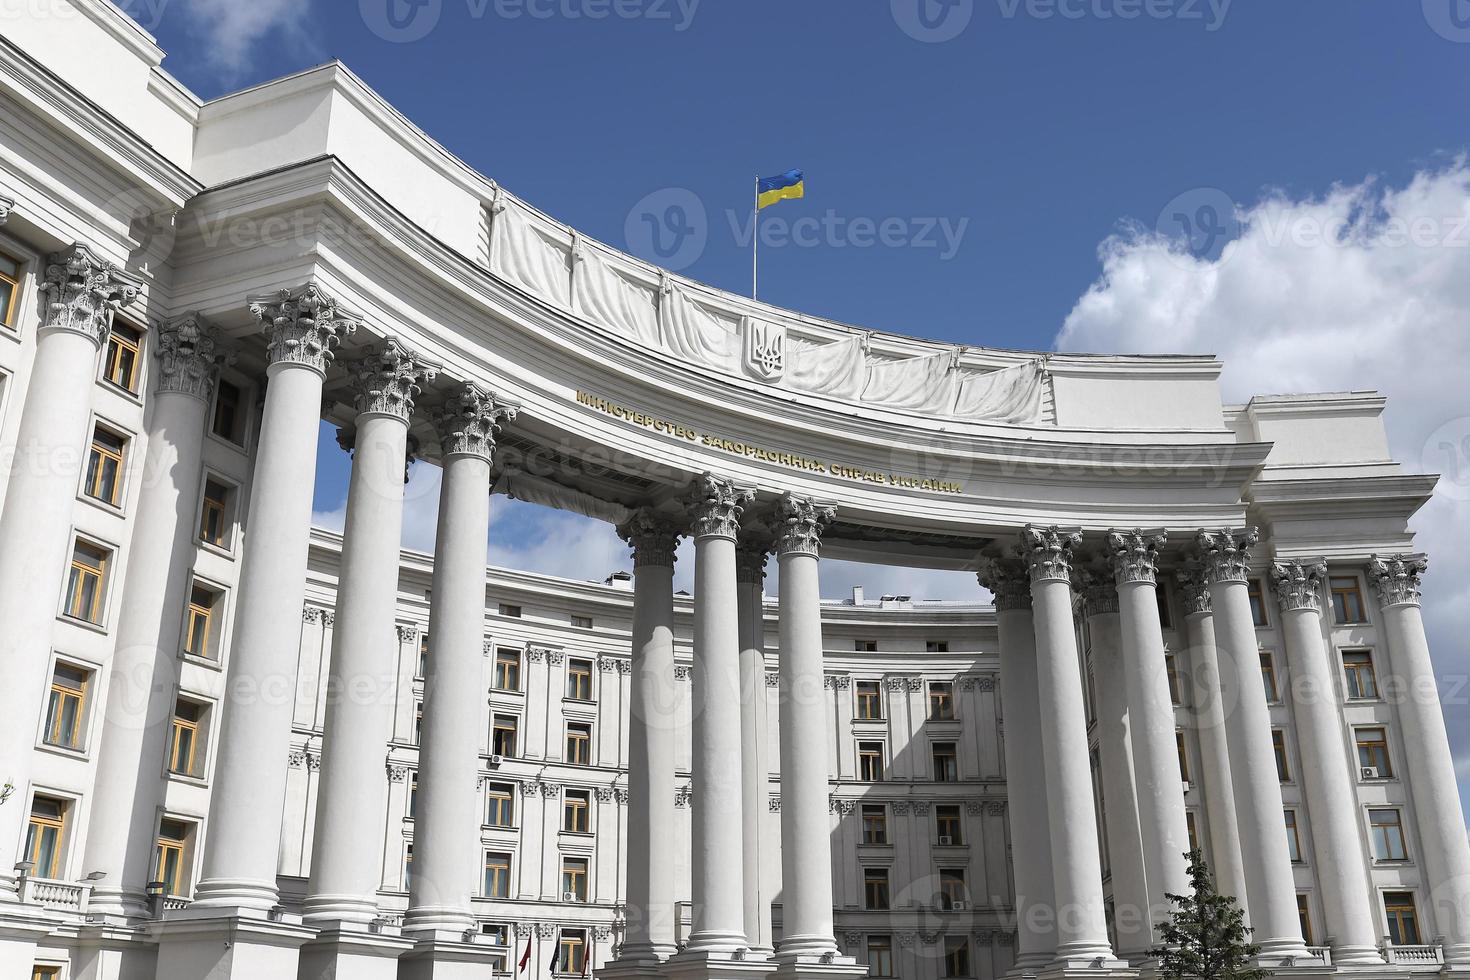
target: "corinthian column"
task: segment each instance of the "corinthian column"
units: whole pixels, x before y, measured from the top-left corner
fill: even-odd
[[[1190,849],[1176,735],[1175,719],[1156,593],[1157,551],[1167,541],[1164,532],[1109,531],[1107,542],[1118,593],[1123,658],[1141,835],[1143,841],[1151,924],[1164,918],[1170,909],[1168,894],[1187,894],[1189,882],[1185,855]]]
[[[1246,856],[1245,876],[1255,943],[1260,945],[1263,957],[1284,959],[1305,957],[1286,835],[1283,830],[1283,805],[1271,736],[1271,723],[1260,671],[1259,654],[1247,590],[1248,560],[1259,535],[1253,527],[1242,530],[1201,531],[1197,539],[1214,611],[1214,630],[1227,709],[1224,715],[1241,853]]]
[[[1035,748],[1041,744],[1043,725],[1038,697],[1036,647],[1029,574],[1023,563],[1008,559],[984,558],[977,579],[992,593],[997,613],[999,635],[1007,805],[1018,929],[1015,973],[1034,973],[1050,964],[1055,955],[1054,887],[1048,823],[1048,796],[1044,767],[1036,765]]]
[[[769,766],[767,747],[766,670],[764,643],[764,579],[769,547],[764,541],[756,543],[744,542],[737,548],[737,565],[741,698],[743,833],[743,847],[745,868],[744,911],[747,943],[756,951],[769,955],[773,947],[769,879],[765,872],[772,850],[766,833]]]
[[[1445,958],[1450,967],[1470,967],[1470,852],[1458,797],[1454,764],[1449,746],[1420,606],[1420,578],[1428,568],[1425,555],[1373,556],[1368,573],[1382,607],[1384,628],[1395,676],[1402,678],[1410,695],[1398,705],[1410,786],[1424,852],[1420,864],[1428,878],[1435,923],[1445,939]]]
[[[1371,886],[1358,824],[1359,806],[1343,743],[1344,721],[1338,707],[1334,677],[1337,665],[1329,663],[1329,650],[1323,638],[1320,608],[1321,587],[1328,570],[1324,560],[1307,561],[1276,561],[1271,568],[1271,582],[1280,606],[1291,680],[1290,689],[1297,724],[1296,731],[1302,755],[1302,775],[1319,882],[1321,888],[1334,964],[1381,964],[1383,960],[1376,947],[1376,918],[1369,901]]]
[[[29,782],[40,707],[44,703],[56,600],[68,563],[67,550],[81,462],[86,459],[98,351],[111,330],[113,313],[137,299],[139,281],[96,256],[83,244],[51,257],[41,288],[46,300],[21,417],[0,520],[0,668],[0,760],[0,782],[14,783],[18,798],[0,809],[0,854],[18,855],[29,809]],[[0,859],[0,902],[17,900],[14,861]]]
[[[1235,796],[1225,729],[1225,714],[1209,589],[1203,567],[1194,561],[1177,573],[1185,604],[1189,671],[1192,694],[1191,703],[1201,752],[1203,789],[1209,827],[1211,867],[1219,892],[1236,898],[1249,924],[1249,910],[1238,828],[1234,804]]]
[[[673,637],[673,576],[680,529],[672,521],[644,508],[618,530],[634,551],[634,603],[632,641],[632,678],[629,730],[627,897],[627,931],[617,961],[602,970],[609,977],[659,976],[657,965],[674,954],[676,902],[673,861],[675,773],[675,736],[678,726]]]
[[[1106,928],[1095,805],[1093,798],[1084,696],[1072,610],[1071,577],[1073,549],[1081,540],[1080,532],[1026,526],[1021,535],[1022,554],[1030,572],[1037,650],[1038,691],[1042,726],[1043,765],[1046,773],[1053,875],[1057,913],[1056,965],[1069,969],[1083,969],[1097,965],[1120,969],[1128,965],[1114,958]]]
[[[158,362],[152,376],[152,408],[146,440],[145,473],[133,520],[132,539],[100,734],[92,809],[111,818],[91,821],[85,843],[83,867],[104,873],[93,887],[88,910],[100,914],[142,916],[149,910],[145,887],[152,878],[157,811],[163,799],[165,760],[177,678],[178,656],[196,541],[194,516],[202,478],[205,423],[222,356],[215,328],[193,314],[158,327],[152,341]]]

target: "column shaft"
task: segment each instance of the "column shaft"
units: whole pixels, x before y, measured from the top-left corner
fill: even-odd
[[[766,553],[764,546],[740,548],[738,555],[738,587],[741,699],[743,829],[744,875],[744,912],[747,942],[754,949],[768,951],[772,950],[771,896],[763,890],[766,884],[762,872],[769,857],[769,843],[765,838],[769,767],[766,739],[766,668],[764,646],[764,623],[763,584]]]

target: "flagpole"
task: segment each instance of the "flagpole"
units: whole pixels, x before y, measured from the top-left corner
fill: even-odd
[[[760,177],[757,173],[755,180],[755,193],[753,223],[752,228],[753,233],[752,252],[752,300],[757,298],[759,218]]]

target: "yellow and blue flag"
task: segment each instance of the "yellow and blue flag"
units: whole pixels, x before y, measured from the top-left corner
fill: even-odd
[[[757,199],[757,210],[761,209],[783,200],[804,198],[804,174],[802,170],[794,169],[776,176],[760,178],[758,182]]]

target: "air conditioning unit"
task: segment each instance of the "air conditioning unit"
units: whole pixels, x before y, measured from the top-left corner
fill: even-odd
[[[949,903],[949,909],[953,911],[968,911],[969,907],[968,901],[960,900],[954,900]]]
[[[503,756],[496,754],[489,755],[489,765],[493,768],[498,768],[503,762]]]
[[[569,892],[563,892],[562,897],[562,902],[578,902],[581,900],[576,893],[568,891]]]
[[[951,846],[954,844],[954,840],[952,836],[938,836],[938,846]]]
[[[1375,780],[1381,778],[1379,767],[1361,767],[1360,773],[1363,780]]]

